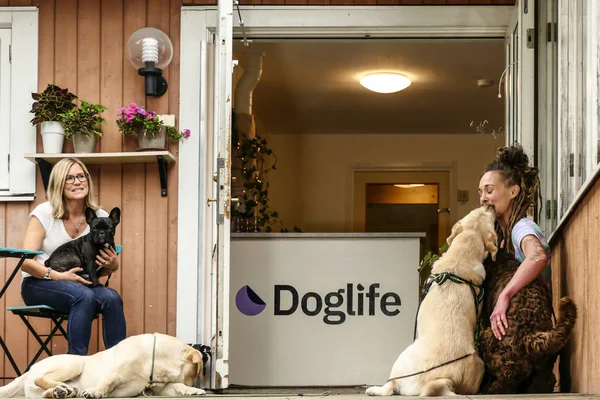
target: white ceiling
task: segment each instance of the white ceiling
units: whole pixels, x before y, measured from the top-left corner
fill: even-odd
[[[234,58],[239,60],[242,68],[244,64],[243,52],[250,51],[264,52],[262,79],[254,91],[253,110],[262,125],[272,133],[476,133],[469,123],[488,120],[490,129],[504,126],[504,99],[498,99],[498,82],[504,67],[504,39],[403,39],[399,40],[353,40],[323,41],[317,40],[255,41],[245,48],[239,40],[234,43]],[[411,86],[400,92],[392,94],[377,94],[364,88],[357,82],[363,74],[380,70],[395,71],[405,74],[412,80]],[[483,78],[494,80],[491,87],[479,88],[476,81]]]

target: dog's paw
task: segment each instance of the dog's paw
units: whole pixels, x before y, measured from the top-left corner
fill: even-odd
[[[195,396],[204,395],[207,393],[202,389],[189,387],[191,388],[187,389],[186,393],[184,393],[184,395],[189,396]]]
[[[73,388],[66,384],[62,383],[52,389],[52,394],[53,398],[60,399],[74,398],[78,397],[78,392],[76,388]]]
[[[381,387],[375,386],[373,386],[366,389],[365,393],[370,396],[378,396],[380,395]]]
[[[90,389],[86,389],[81,392],[81,397],[88,399],[95,399],[107,397],[105,393],[101,393],[96,390],[92,388]]]

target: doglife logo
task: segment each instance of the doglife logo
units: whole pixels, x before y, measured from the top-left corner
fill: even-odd
[[[367,289],[361,284],[347,283],[346,287],[322,295],[318,293],[310,291],[301,295],[295,287],[290,285],[274,285],[274,316],[288,316],[300,311],[308,316],[318,316],[323,313],[322,319],[325,324],[332,325],[339,325],[344,323],[348,317],[361,316],[373,316],[379,312],[386,316],[392,317],[400,314],[401,299],[400,295],[394,292],[379,293],[380,283],[371,283]],[[266,309],[266,304],[254,290],[245,284],[236,294],[235,302],[238,309],[242,314],[249,316],[258,315]]]

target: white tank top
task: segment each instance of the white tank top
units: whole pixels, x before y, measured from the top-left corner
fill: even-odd
[[[55,219],[52,215],[52,207],[50,202],[44,202],[35,207],[33,211],[29,215],[29,220],[34,216],[39,220],[44,228],[46,233],[42,243],[41,251],[44,253],[39,255],[34,259],[42,265],[56,249],[63,244],[74,239],[69,236],[61,219]],[[99,217],[108,217],[108,213],[104,209],[100,209],[95,213]],[[85,235],[90,231],[89,225],[86,225],[86,227],[77,238]],[[23,278],[31,276],[29,273],[22,271],[22,276]]]

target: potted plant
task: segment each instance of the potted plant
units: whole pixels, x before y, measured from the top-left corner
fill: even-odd
[[[35,114],[31,122],[34,126],[41,125],[41,130],[44,152],[49,153],[61,153],[64,140],[64,134],[63,117],[60,115],[69,111],[76,106],[74,101],[77,97],[67,89],[63,89],[56,85],[52,84],[48,84],[47,88],[42,93],[32,93],[32,97],[35,101],[30,112]]]
[[[182,131],[178,131],[175,127],[165,125],[153,110],[149,112],[143,107],[132,103],[117,110],[117,124],[121,132],[125,135],[138,135],[138,151],[153,150],[164,150],[166,147],[166,138],[177,140],[190,137],[190,130],[186,129]]]
[[[92,104],[81,100],[81,106],[73,108],[65,113],[60,114],[63,120],[65,135],[67,139],[73,140],[74,149],[75,153],[90,153],[94,152],[96,140],[97,137],[102,138],[102,132],[99,125],[106,121],[100,114],[107,108],[99,104]]]

